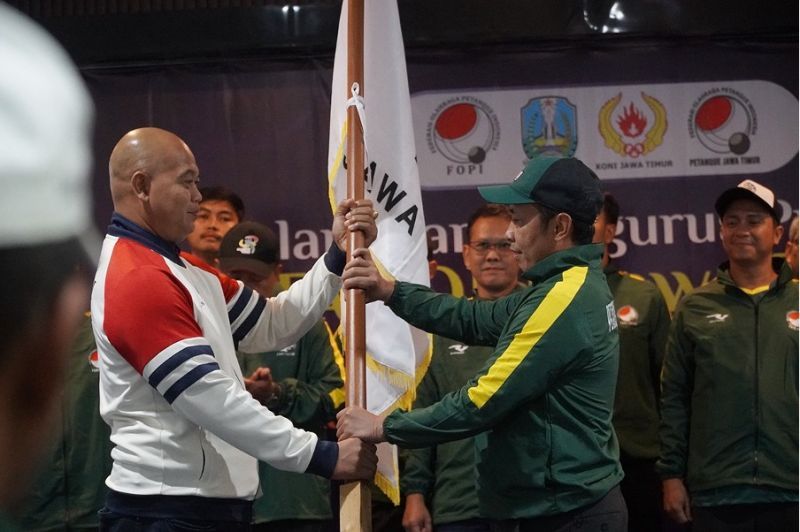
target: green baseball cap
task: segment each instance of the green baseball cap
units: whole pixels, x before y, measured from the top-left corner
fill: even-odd
[[[556,211],[568,213],[575,219],[586,223],[593,224],[603,204],[603,197],[600,187],[600,183],[595,173],[577,158],[540,157],[530,160],[523,170],[510,184],[478,187],[478,191],[487,202],[502,204],[522,204],[537,203]]]

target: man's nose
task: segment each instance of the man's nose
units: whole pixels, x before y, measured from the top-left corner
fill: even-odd
[[[490,261],[490,260],[495,261],[500,260],[498,249],[496,245],[492,245],[487,251],[485,255],[485,260]]]

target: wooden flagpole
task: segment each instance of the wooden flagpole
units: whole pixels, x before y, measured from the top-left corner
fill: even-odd
[[[346,404],[366,408],[366,356],[365,301],[364,291],[357,289],[349,289],[346,295],[345,363],[346,369]],[[364,96],[364,0],[346,0],[348,4],[348,15],[347,42],[348,46],[347,71],[347,98],[352,97],[351,90],[354,83],[358,84],[360,96]],[[348,482],[340,488],[340,530],[344,532],[371,532],[371,500],[368,482]],[[356,107],[351,105],[347,109],[347,143],[346,150],[348,198],[364,199],[364,155],[363,128]],[[364,247],[364,234],[357,230],[349,235],[347,254],[349,261],[354,249]]]

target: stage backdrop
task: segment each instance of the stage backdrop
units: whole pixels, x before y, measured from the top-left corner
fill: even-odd
[[[426,221],[435,241],[435,256],[441,267],[433,286],[458,294],[470,293],[471,282],[461,262],[464,220],[482,202],[474,186],[511,180],[530,157],[540,154],[575,154],[593,168],[621,204],[622,218],[611,255],[624,269],[644,275],[660,287],[671,309],[681,295],[711,277],[723,258],[713,204],[720,191],[750,177],[774,189],[780,199],[785,224],[798,207],[798,57],[796,44],[698,41],[660,43],[629,40],[592,47],[581,44],[545,48],[479,49],[430,53],[408,52],[408,63],[416,144]],[[306,270],[330,243],[326,174],[332,57],[301,59],[250,59],[220,63],[84,70],[97,106],[95,185],[95,220],[103,230],[112,211],[107,182],[107,157],[118,138],[132,128],[149,125],[170,129],[186,140],[198,159],[203,184],[225,184],[244,197],[248,219],[269,223],[280,237],[287,281]],[[373,193],[390,202],[393,193],[391,176],[371,175]]]

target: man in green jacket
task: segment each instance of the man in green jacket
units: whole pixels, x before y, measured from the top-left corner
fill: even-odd
[[[512,216],[508,235],[524,276],[533,286],[494,301],[471,301],[433,292],[422,286],[382,279],[365,249],[357,251],[344,272],[345,287],[365,289],[368,300],[381,300],[406,321],[418,327],[471,344],[494,346],[494,352],[477,375],[461,388],[425,409],[392,412],[384,419],[353,406],[339,413],[338,436],[357,435],[369,441],[388,441],[404,447],[424,447],[477,434],[477,479],[481,515],[498,520],[499,530],[562,531],[581,524],[583,530],[622,532],[627,529],[627,513],[618,485],[622,478],[618,445],[611,422],[619,355],[616,316],[611,295],[600,265],[603,247],[592,243],[593,225],[603,200],[596,175],[576,158],[542,158],[533,159],[511,184],[478,188],[488,202],[508,204]]]
[[[19,522],[23,529],[30,532],[96,530],[99,525],[98,511],[103,508],[107,491],[105,480],[112,469],[110,431],[99,412],[99,368],[97,351],[91,324],[90,315],[87,311],[73,344],[66,373],[66,386],[61,398],[60,429],[59,437],[53,439],[49,459],[41,469],[35,482],[22,501]]]
[[[693,521],[694,531],[774,531],[798,530],[798,286],[786,264],[775,271],[771,252],[782,236],[773,191],[749,179],[720,195],[714,206],[721,219],[720,236],[728,261],[720,266],[717,277],[682,300],[676,310],[669,337],[662,375],[662,399],[661,454],[657,465],[663,481],[665,511],[679,523]]]
[[[320,321],[295,344],[277,352],[255,353],[237,353],[243,375],[250,375],[245,380],[246,389],[258,400],[274,413],[289,418],[294,425],[324,437],[326,425],[334,420],[337,408],[341,406],[344,397],[342,374],[335,361],[334,352],[338,347],[333,336],[324,321]],[[259,476],[263,495],[253,503],[253,532],[323,532],[331,523],[333,518],[330,501],[330,481],[316,476],[281,471],[259,461]],[[242,281],[265,297],[273,297],[279,290],[279,277],[281,270],[278,239],[270,229],[259,223],[243,222],[230,229],[222,239],[219,250],[219,265],[223,272]]]
[[[408,450],[401,478],[401,487],[406,496],[403,524],[406,532],[430,532],[434,523],[438,532],[468,529],[472,532],[488,532],[490,524],[480,515],[474,474],[475,458],[473,437],[431,447]],[[520,271],[511,249],[511,243],[506,234],[511,218],[506,206],[490,204],[478,208],[469,218],[466,228],[468,239],[462,250],[464,265],[472,275],[475,299],[490,301],[501,298],[522,287],[518,281]],[[423,408],[435,403],[447,394],[457,390],[478,372],[493,352],[490,346],[464,344],[456,340],[436,335],[433,339],[432,359],[428,370],[417,388],[413,408]]]
[[[613,424],[620,444],[620,460],[625,476],[620,486],[628,508],[630,532],[657,531],[661,529],[661,482],[655,470],[655,463],[659,453],[658,427],[660,419],[658,405],[660,374],[670,319],[669,312],[660,290],[640,276],[620,270],[609,258],[609,245],[614,241],[620,209],[616,200],[610,193],[604,193],[603,206],[595,224],[595,242],[604,244],[602,264],[613,298],[619,326],[620,361],[614,408]]]

